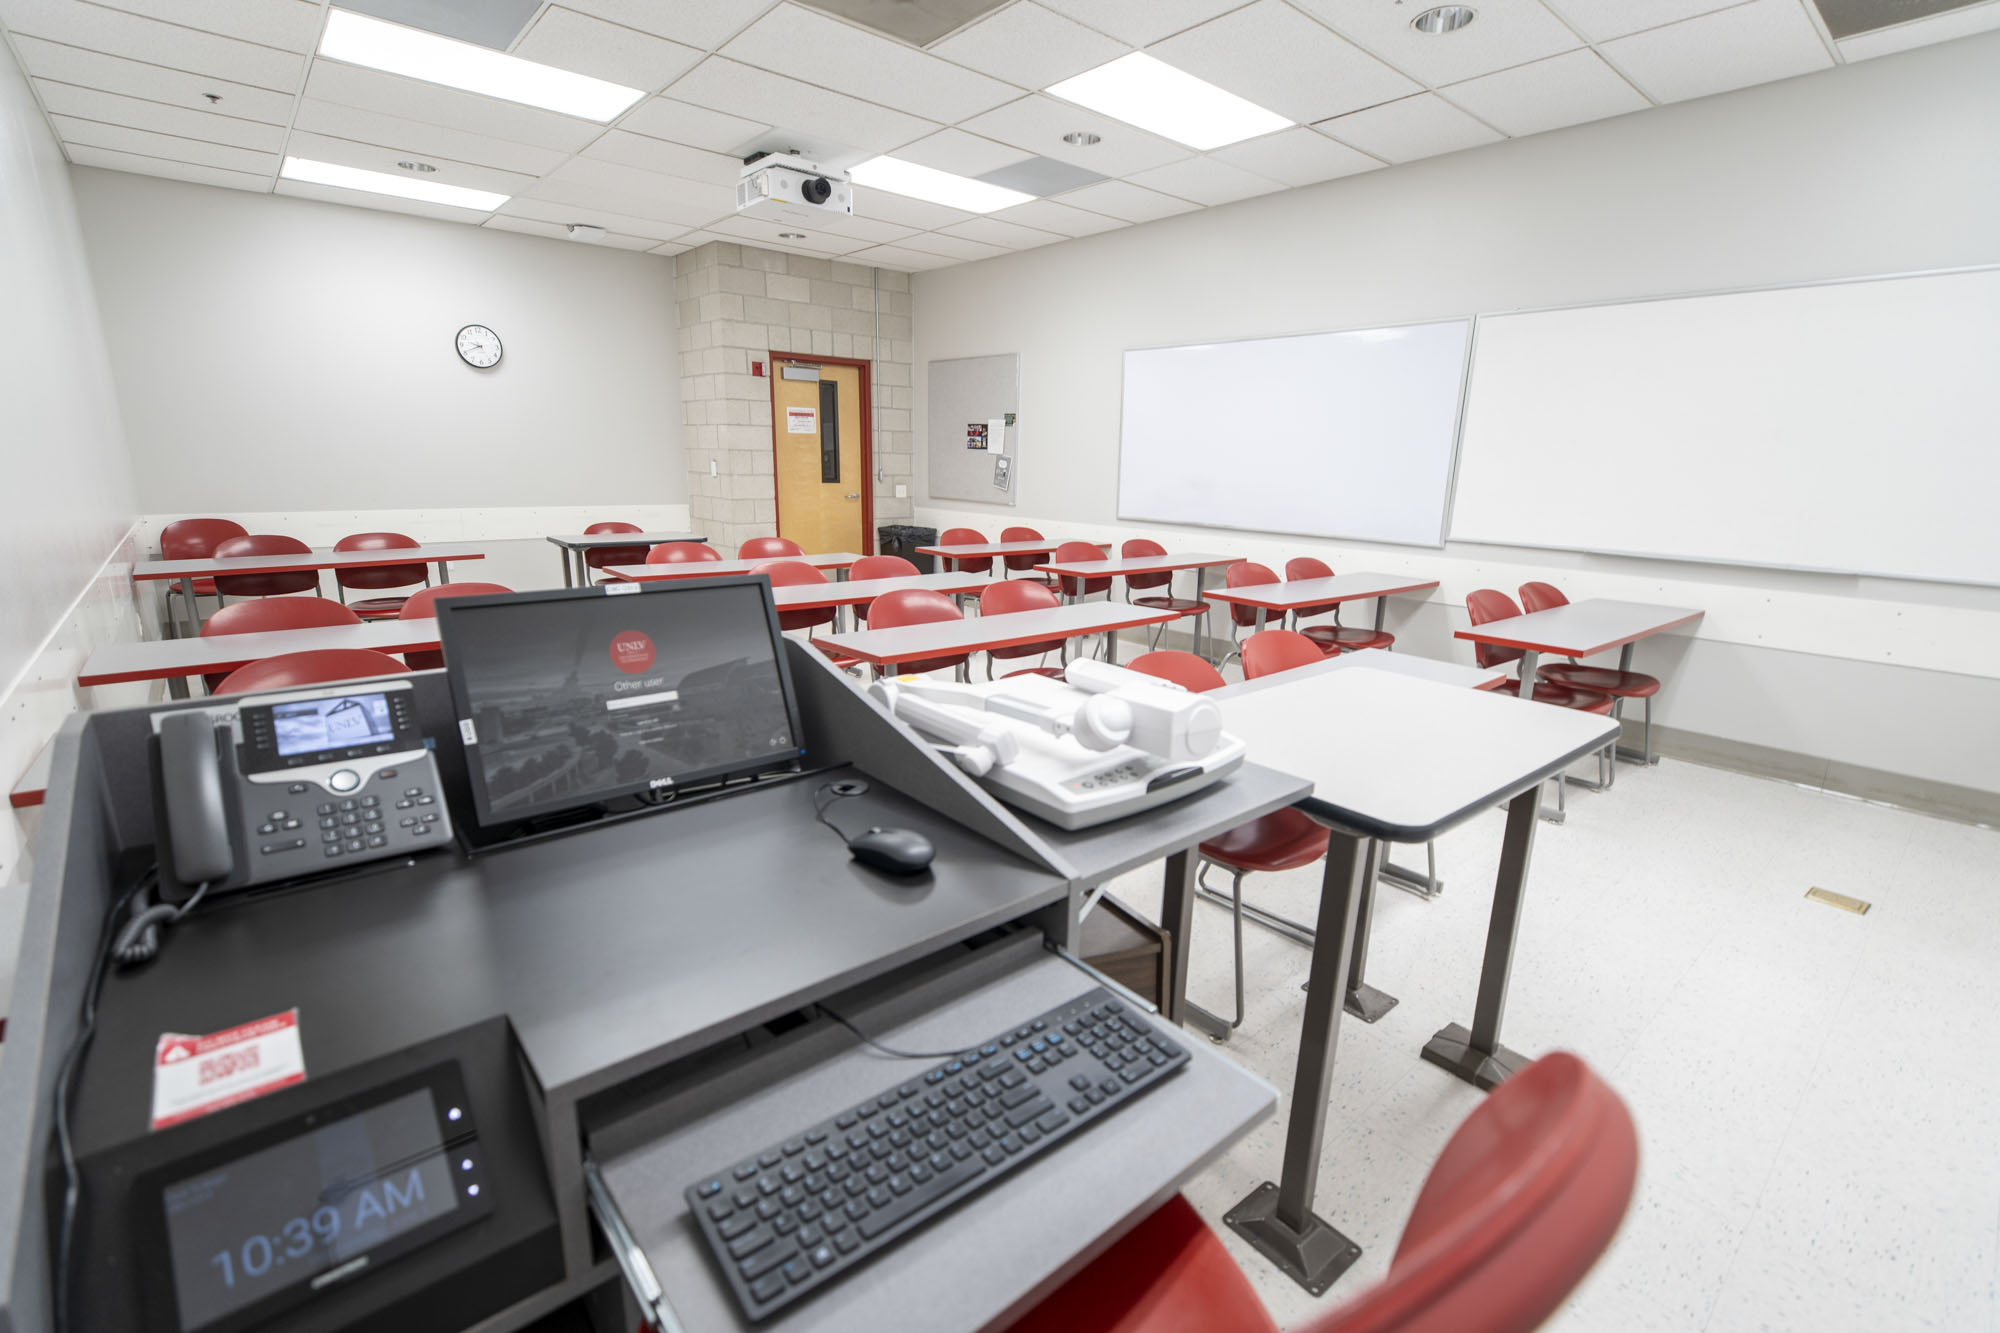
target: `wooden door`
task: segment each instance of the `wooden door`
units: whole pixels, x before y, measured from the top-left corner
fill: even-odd
[[[773,433],[779,535],[798,543],[807,553],[872,551],[869,536],[869,449],[865,435],[866,365],[773,359]]]

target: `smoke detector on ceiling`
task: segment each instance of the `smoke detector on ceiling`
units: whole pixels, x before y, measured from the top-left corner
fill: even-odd
[[[567,230],[571,239],[586,243],[598,243],[605,239],[607,232],[605,228],[591,224],[569,224]]]

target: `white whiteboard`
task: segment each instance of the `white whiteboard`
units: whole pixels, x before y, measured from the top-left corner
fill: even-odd
[[[1118,513],[1120,518],[1432,546],[1442,546],[1470,320],[1441,323],[1125,352]]]
[[[2000,463],[2000,271],[1979,271],[1481,318],[1475,353],[1451,533],[1452,539],[2000,585],[2000,522],[1994,518]]]

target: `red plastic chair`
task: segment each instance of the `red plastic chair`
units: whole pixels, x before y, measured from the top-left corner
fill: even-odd
[[[219,543],[230,538],[247,535],[247,531],[240,523],[220,518],[189,518],[168,523],[159,533],[161,559],[193,559],[210,557]],[[195,597],[218,595],[212,578],[194,579]],[[171,580],[167,585],[168,600],[182,595],[180,582]]]
[[[1583,666],[1572,659],[1570,663],[1539,666],[1537,673],[1538,681],[1580,690],[1600,692],[1614,697],[1613,716],[1620,715],[1623,699],[1636,697],[1644,700],[1644,763],[1652,764],[1651,725],[1651,703],[1662,685],[1658,678],[1642,673],[1621,669]],[[1529,613],[1566,605],[1569,601],[1560,590],[1545,582],[1528,582],[1519,586],[1523,604]]]
[[[902,589],[877,597],[870,605],[870,626],[875,629],[890,628],[963,619],[963,614],[954,600],[944,594],[922,589]],[[919,674],[946,669],[965,670],[970,654],[961,653],[930,659],[923,659],[899,664],[892,669],[895,674]],[[875,674],[884,674],[884,669],[878,666]]]
[[[1027,580],[1001,580],[985,587],[978,598],[981,618],[1027,611],[1055,608],[1062,605],[1055,593],[1045,585]],[[993,679],[993,661],[1044,656],[1051,652],[1063,654],[1067,640],[1056,639],[988,650],[988,677]],[[1013,675],[1035,674],[1062,679],[1063,669],[1039,666],[1009,673]]]
[[[1344,627],[1339,622],[1341,603],[1330,603],[1296,608],[1293,612],[1294,627],[1331,652],[1343,652],[1367,649],[1392,649],[1395,641],[1393,634],[1372,628]],[[1325,562],[1313,557],[1297,557],[1286,562],[1286,580],[1291,581],[1333,577],[1333,571]],[[1333,625],[1299,626],[1297,621],[1330,613],[1335,617]]]
[[[243,694],[320,683],[326,683],[405,673],[410,669],[392,656],[368,649],[327,649],[278,655],[248,664],[229,674],[214,692],[220,695]]]
[[[749,539],[740,545],[737,559],[773,559],[806,555],[799,543],[780,537],[773,536]]]
[[[1281,581],[1273,570],[1259,563],[1248,561],[1239,561],[1224,568],[1225,588],[1232,589],[1276,583]],[[1240,655],[1242,647],[1237,637],[1242,629],[1256,627],[1259,608],[1230,602],[1231,652],[1224,657],[1223,664]],[[1270,623],[1270,613],[1266,611],[1266,624]]]
[[[1241,650],[1244,676],[1246,680],[1253,680],[1282,671],[1323,661],[1329,654],[1317,643],[1298,632],[1281,629],[1269,629],[1253,635],[1243,643]]]
[[[310,590],[317,593],[319,586],[318,572],[313,569],[262,574],[217,575],[213,581],[218,597],[239,596],[258,597],[282,595]],[[273,534],[251,534],[229,538],[217,544],[212,553],[216,559],[277,555],[312,554],[312,547],[292,537]]]
[[[1538,671],[1533,702],[1609,716],[1616,702],[1611,695],[1542,680]],[[1484,588],[1468,594],[1467,609],[1470,622],[1474,626],[1521,615],[1520,609],[1504,593]],[[1615,752],[1615,740],[1597,755],[1599,774],[1595,784],[1560,773],[1555,780],[1559,811],[1566,808],[1566,787],[1572,779],[1597,791],[1609,788],[1615,778],[1615,759],[1606,758]],[[1478,665],[1489,668],[1520,660],[1524,654],[1522,649],[1475,643],[1475,659]],[[1492,689],[1492,693],[1520,696],[1521,681],[1511,677]]]
[[[435,603],[446,598],[512,593],[512,589],[497,584],[476,582],[455,582],[427,587],[411,595],[405,602],[399,613],[400,619],[419,619],[433,617]],[[404,653],[404,661],[412,671],[438,669],[445,665],[441,650],[412,650]]]
[[[642,563],[653,564],[708,562],[719,562],[722,558],[718,552],[706,544],[691,542],[666,542],[654,546],[645,555]]]
[[[1060,544],[1053,553],[1053,563],[1067,563],[1101,561],[1106,558],[1104,550],[1090,542],[1071,541]],[[1056,576],[1060,590],[1065,597],[1089,596],[1101,592],[1108,593],[1113,580],[1110,576],[1098,578],[1080,578],[1073,576]]]
[[[977,530],[968,528],[952,528],[944,531],[939,540],[939,547],[962,545],[987,545],[987,538]],[[958,572],[981,573],[990,571],[993,563],[991,557],[977,557],[961,560],[952,560],[952,565]]]
[[[356,569],[336,568],[333,572],[342,602],[364,619],[385,619],[397,616],[407,596],[386,596],[345,603],[345,589],[375,590],[407,587],[418,584],[429,586],[428,568],[423,562],[410,564]],[[411,548],[421,544],[407,535],[389,532],[351,534],[335,543],[334,551],[354,551]]]
[[[647,559],[648,549],[645,545],[586,548],[583,553],[587,581],[589,570],[598,570],[607,566],[644,563]],[[622,521],[602,521],[586,526],[585,535],[632,533],[645,531],[640,525]],[[613,580],[598,579],[598,584]]]
[[[1578,1057],[1558,1051],[1539,1059],[1494,1089],[1458,1128],[1433,1166],[1412,1209],[1385,1280],[1304,1328],[1306,1333],[1529,1333],[1558,1308],[1608,1247],[1629,1206],[1636,1178],[1638,1147],[1633,1121],[1621,1098]],[[1191,1333],[1195,1330],[1276,1333],[1274,1324],[1222,1243],[1178,1195],[1010,1327],[1009,1333]]]
[[[1196,634],[1200,633],[1199,623],[1211,612],[1209,604],[1200,600],[1176,598],[1172,594],[1172,572],[1125,575],[1129,600],[1133,605],[1175,612],[1179,618],[1192,618],[1197,621]],[[1120,557],[1131,558],[1166,555],[1165,547],[1149,539],[1132,539],[1124,542],[1120,549]],[[1166,587],[1166,594],[1157,596],[1129,596],[1135,590]],[[1164,622],[1154,629],[1152,642],[1157,642],[1171,622]]]
[[[861,557],[848,569],[848,580],[856,582],[889,578],[918,576],[921,572],[913,562],[898,556],[888,555],[871,555]],[[868,604],[856,604],[852,609],[857,621],[865,626],[868,619]]]
[[[203,623],[201,637],[296,629],[361,624],[360,618],[352,609],[332,600],[318,597],[281,597],[256,599],[221,607]],[[205,682],[210,694],[215,693],[229,673],[219,672],[206,674]]]
[[[1227,682],[1214,666],[1197,654],[1175,650],[1158,650],[1141,655],[1127,664],[1129,669],[1174,683],[1192,692],[1203,692],[1221,687]]]
[[[823,585],[829,582],[823,572],[811,565],[800,561],[773,560],[756,566],[749,572],[765,575],[774,588],[788,586]],[[780,629],[786,631],[805,630],[832,623],[836,616],[836,607],[828,606],[795,610],[779,610],[778,615]]]
[[[1004,557],[1004,565],[1010,573],[1033,571],[1037,565],[1045,562],[1046,556],[1038,554],[1017,554]],[[1023,526],[1010,526],[1003,529],[1000,538],[1002,542],[1039,541],[1045,540],[1044,535],[1034,528]],[[1029,572],[1026,580],[1053,587],[1055,582],[1054,576]]]

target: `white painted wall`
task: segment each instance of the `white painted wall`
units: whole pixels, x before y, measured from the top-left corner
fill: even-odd
[[[596,504],[615,499],[644,505],[686,503],[671,260],[322,202],[254,194],[81,167],[74,184],[137,475],[140,508],[153,514],[320,509],[425,509]],[[502,337],[505,357],[489,372],[465,366],[452,344],[465,323],[486,323]]]
[[[1658,719],[1685,730],[2000,793],[2000,590],[1455,544],[1441,551],[1116,523],[1121,353],[1130,347],[1386,325],[1511,310],[1995,263],[2000,250],[2000,35],[1984,35],[1774,84],[1468,151],[916,277],[918,406],[929,360],[1016,351],[1022,355],[1018,508],[930,502],[919,456],[918,522],[994,529],[1017,522],[1057,534],[1111,539],[1145,532],[1174,547],[1228,550],[1281,566],[1286,555],[1318,553],[1337,569],[1421,570],[1443,581],[1430,600],[1391,611],[1402,646],[1433,657],[1470,658],[1457,640],[1466,592],[1546,577],[1576,596],[1611,596],[1708,608],[1697,636],[1642,647],[1638,666],[1668,679]],[[1216,466],[1229,466],[1229,441],[1216,441]]]

